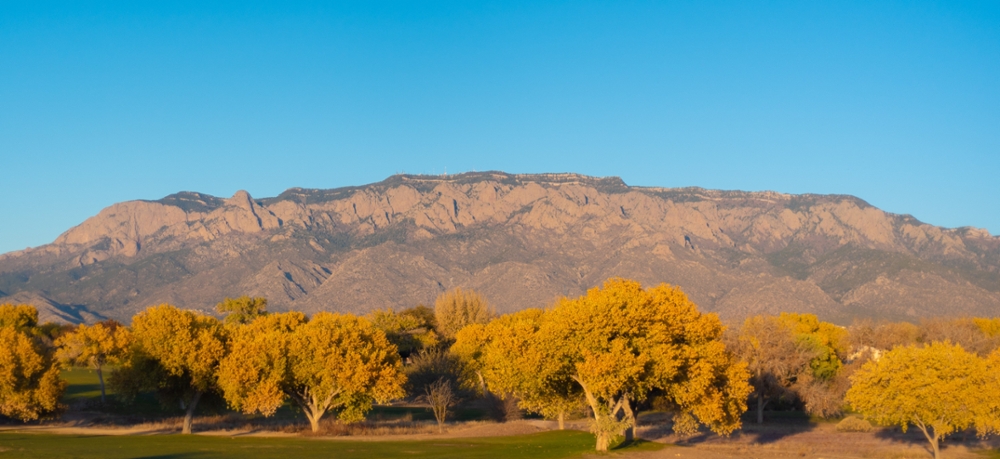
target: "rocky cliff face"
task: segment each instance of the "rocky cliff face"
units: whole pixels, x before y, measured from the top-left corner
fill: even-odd
[[[274,309],[365,311],[377,308],[402,308],[432,301],[439,292],[457,286],[480,290],[502,311],[545,306],[561,295],[578,295],[612,276],[631,277],[648,284],[666,282],[679,285],[703,308],[733,319],[760,312],[800,311],[843,322],[857,315],[899,319],[958,314],[996,315],[1000,308],[1000,238],[974,228],[946,229],[924,224],[911,217],[886,213],[850,196],[790,195],[776,193],[628,187],[618,178],[595,178],[571,174],[514,175],[492,172],[443,177],[399,175],[369,186],[324,190],[291,189],[274,198],[255,199],[243,190],[227,200],[187,191],[154,202],[137,201],[115,204],[62,235],[53,244],[0,256],[0,292],[33,292],[58,303],[83,305],[98,314],[123,319],[149,305],[164,302],[208,311],[223,297],[245,294],[268,297]]]

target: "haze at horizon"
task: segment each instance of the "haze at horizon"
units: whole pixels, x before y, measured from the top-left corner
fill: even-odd
[[[243,188],[256,197],[274,196],[289,187],[330,188],[375,182],[398,172],[436,174],[498,169],[510,173],[565,172],[621,177],[630,185],[853,194],[889,212],[907,213],[935,226],[978,226],[1000,234],[1000,49],[1000,6],[992,3],[834,4],[655,3],[435,4],[390,3],[251,5],[241,3],[112,5],[31,2],[0,5],[0,160],[6,173],[0,211],[8,223],[0,227],[0,253],[51,242],[58,234],[117,201],[159,198],[184,189],[226,197]]]

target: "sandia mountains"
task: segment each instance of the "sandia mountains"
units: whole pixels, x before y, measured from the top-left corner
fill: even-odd
[[[702,309],[719,312],[726,320],[757,313],[787,311],[811,312],[842,323],[857,315],[909,320],[940,315],[998,315],[1000,308],[1000,238],[973,228],[946,229],[922,223],[910,216],[886,213],[854,197],[626,186],[619,178],[596,178],[572,174],[519,175],[487,172],[444,176],[397,175],[371,185],[324,190],[292,188],[273,198],[256,199],[242,191],[228,199],[184,191],[156,201],[132,201],[111,205],[46,246],[0,255],[0,302],[40,302],[54,320],[75,321],[108,317],[124,320],[145,307],[163,302],[208,311],[223,297],[245,294],[268,297],[273,310],[365,312],[377,308],[403,308],[432,302],[441,291],[458,286],[480,290],[501,312],[548,305],[560,295],[578,295],[613,275],[634,278],[648,285],[663,282],[680,285]]]

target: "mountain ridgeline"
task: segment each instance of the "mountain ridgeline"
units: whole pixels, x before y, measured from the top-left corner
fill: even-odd
[[[380,308],[402,308],[431,303],[440,292],[455,287],[477,289],[502,312],[546,306],[562,295],[575,296],[615,275],[637,280],[649,286],[663,282],[678,285],[704,310],[716,312],[729,321],[757,313],[806,312],[843,324],[858,316],[907,320],[946,315],[996,315],[1000,308],[1000,238],[975,228],[946,229],[922,223],[910,216],[886,213],[855,197],[627,186],[619,179],[566,174],[513,175],[494,171],[446,176],[397,175],[371,185],[324,190],[292,188],[273,198],[256,199],[241,190],[228,200],[194,192],[177,193],[157,201],[131,201],[112,205],[44,246],[0,255],[0,303],[29,299],[51,310],[54,321],[91,321],[106,317],[125,320],[149,305],[164,303],[208,311],[225,296],[266,296],[272,310],[364,312]]]

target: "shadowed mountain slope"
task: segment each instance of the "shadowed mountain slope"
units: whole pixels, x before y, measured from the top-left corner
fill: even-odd
[[[291,188],[275,198],[255,199],[242,190],[228,200],[186,191],[155,201],[131,201],[113,205],[58,237],[52,244],[0,256],[0,290],[10,295],[31,292],[65,304],[84,305],[96,314],[124,320],[147,306],[164,302],[209,311],[222,297],[246,294],[268,297],[272,309],[323,310],[363,312],[378,308],[402,308],[433,301],[439,292],[457,286],[479,290],[502,312],[547,305],[560,295],[578,295],[613,275],[634,278],[648,285],[663,282],[680,285],[700,307],[732,320],[756,313],[787,311],[810,312],[842,323],[857,315],[899,319],[958,314],[996,315],[1000,308],[1000,239],[975,228],[947,229],[924,224],[910,216],[889,214],[851,196],[629,187],[617,178],[596,178],[572,174],[519,175],[485,172],[445,176],[398,175],[372,185],[325,190]]]

